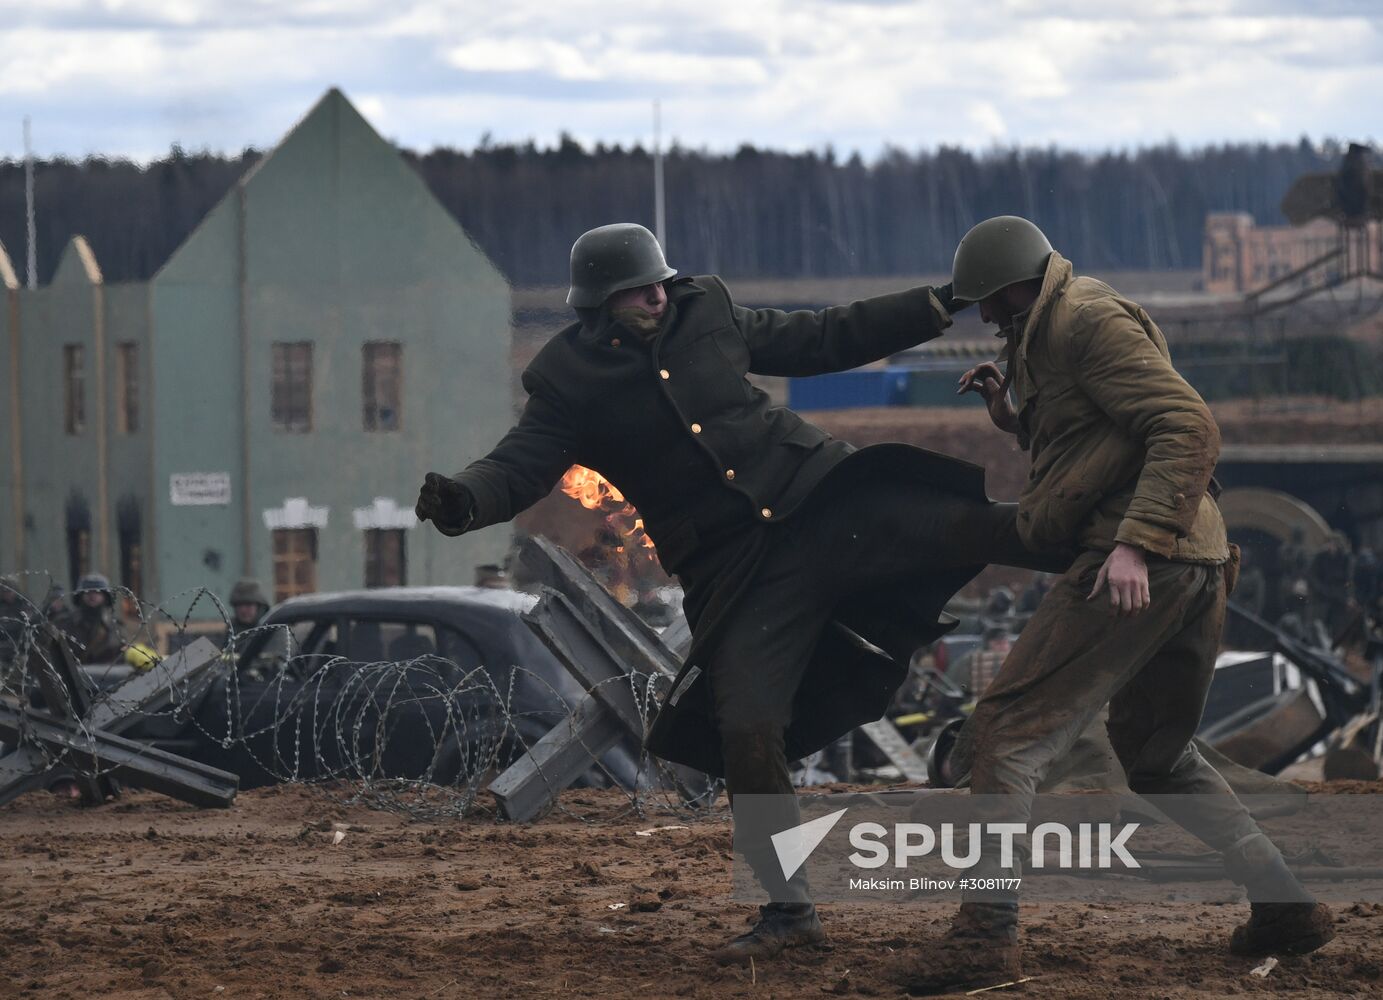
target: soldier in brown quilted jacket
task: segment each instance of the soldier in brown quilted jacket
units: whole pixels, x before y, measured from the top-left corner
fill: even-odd
[[[1234,932],[1230,948],[1238,954],[1305,953],[1333,937],[1331,913],[1304,890],[1242,804],[1192,744],[1211,680],[1235,566],[1219,510],[1208,491],[1220,444],[1219,430],[1203,400],[1174,369],[1162,334],[1145,310],[1099,280],[1078,275],[1030,221],[1002,216],[972,228],[956,250],[954,296],[978,302],[982,319],[999,325],[1006,345],[1000,365],[986,363],[963,375],[960,390],[980,393],[997,427],[1016,436],[1033,464],[1019,503],[1018,532],[1033,551],[1075,548],[1081,554],[1046,595],[977,705],[968,727],[973,741],[972,792],[1011,795],[1010,820],[1027,822],[1035,790],[1046,773],[1108,703],[1108,732],[1134,792],[1160,795],[1157,805],[1223,856],[1228,874],[1247,888],[1252,918]],[[912,993],[1007,982],[1020,977],[1016,891],[968,895],[940,948],[905,959],[896,972]],[[974,877],[1013,877],[987,845]]]

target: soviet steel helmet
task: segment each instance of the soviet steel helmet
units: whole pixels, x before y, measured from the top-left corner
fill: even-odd
[[[955,254],[952,280],[954,298],[975,303],[1011,284],[1043,276],[1053,247],[1038,227],[1028,220],[1015,216],[999,216],[981,222],[970,229],[960,241]]]
[[[658,282],[676,275],[677,271],[668,266],[661,247],[653,233],[641,225],[630,223],[617,223],[596,228],[583,233],[572,246],[570,266],[571,281],[566,303],[576,307],[598,307],[614,292]]]

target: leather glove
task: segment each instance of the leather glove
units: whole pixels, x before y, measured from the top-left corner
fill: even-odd
[[[942,306],[948,313],[953,314],[974,304],[967,300],[957,300],[953,293],[953,284],[949,282],[944,285],[932,288],[932,290]]]
[[[428,472],[420,491],[414,512],[420,521],[432,520],[436,528],[444,534],[453,537],[462,534],[469,529],[475,517],[475,500],[469,490],[451,478],[435,472]]]

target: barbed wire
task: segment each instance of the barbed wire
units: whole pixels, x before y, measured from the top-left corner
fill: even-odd
[[[78,674],[89,713],[71,725],[85,740],[95,739],[86,721],[101,708],[103,717],[119,719],[121,735],[239,775],[241,789],[277,783],[319,784],[347,801],[427,819],[498,815],[488,784],[555,727],[574,723],[572,695],[526,663],[466,665],[433,653],[406,659],[361,662],[339,655],[305,652],[288,623],[239,627],[218,596],[203,587],[176,595],[164,605],[148,604],[124,587],[103,588],[108,607],[86,612],[118,630],[118,663],[91,663],[79,610],[39,607],[24,592],[48,592],[52,574],[30,571],[0,581],[0,704],[53,710],[43,692],[65,689],[56,636],[61,633],[82,665]],[[713,809],[718,789],[714,783],[690,795],[670,768],[650,756],[630,736],[605,749],[582,745],[591,762],[573,786],[620,788],[630,814],[685,814]],[[38,752],[45,766],[40,782],[52,787],[68,780],[105,778],[107,770],[85,766],[36,738],[22,714],[18,742],[2,746],[5,754],[25,746]],[[633,671],[603,683],[627,686],[645,728],[652,721],[663,679]],[[201,637],[218,645],[214,663],[188,677],[171,671],[172,655]],[[141,672],[155,675],[159,707],[150,709],[147,684],[141,702],[121,698],[120,683]],[[575,818],[585,818],[559,801],[559,784],[537,768],[555,809]],[[115,619],[117,606],[133,613],[126,622]],[[40,590],[22,583],[49,581]]]

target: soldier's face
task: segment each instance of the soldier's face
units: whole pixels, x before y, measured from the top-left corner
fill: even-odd
[[[612,293],[607,300],[611,311],[630,308],[642,309],[655,319],[661,319],[667,305],[667,296],[662,282],[651,284]]]
[[[258,617],[258,605],[254,603],[238,603],[232,606],[237,624],[246,625],[254,624]]]
[[[106,601],[105,592],[93,590],[82,593],[82,602],[86,607],[95,608],[103,606]]]
[[[1016,285],[1010,285],[981,300],[978,304],[981,318],[985,323],[993,323],[1004,329],[1011,327],[1016,317],[1026,312],[1034,303],[1037,297],[1037,288],[1030,282],[1024,282]]]
[[[1011,323],[1012,315],[1007,311],[1000,293],[996,293],[979,301],[978,306],[982,322],[995,324],[1005,328]]]

